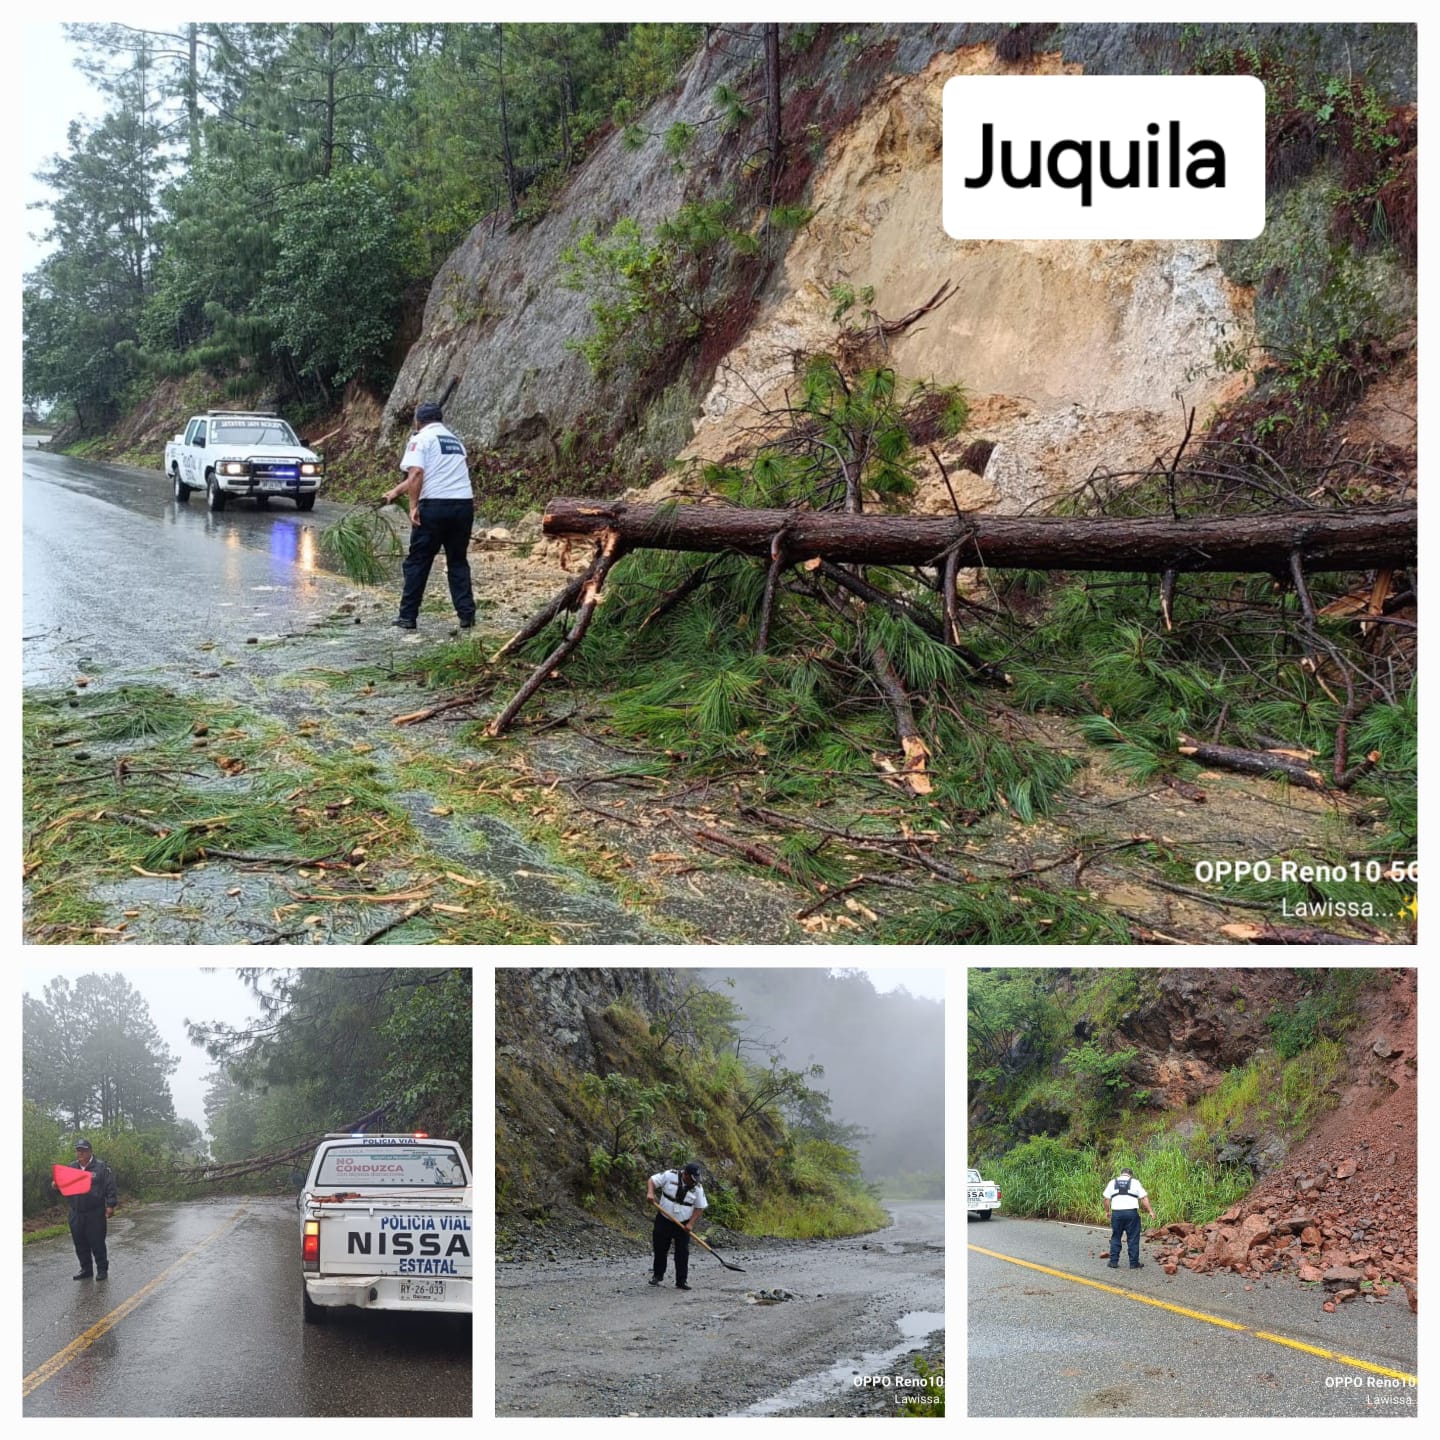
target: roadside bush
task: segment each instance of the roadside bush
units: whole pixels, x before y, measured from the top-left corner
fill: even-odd
[[[1048,1137],[1034,1137],[1000,1160],[982,1164],[982,1174],[1002,1187],[1002,1213],[1102,1224],[1106,1217],[1102,1190],[1119,1169],[1129,1164],[1145,1187],[1161,1224],[1182,1220],[1200,1224],[1216,1217],[1251,1189],[1253,1178],[1243,1170],[1221,1166],[1188,1152],[1182,1141],[1172,1136],[1148,1147],[1117,1144],[1104,1154],[1094,1148],[1076,1149]]]
[[[22,1116],[22,1213],[27,1216],[48,1208],[57,1201],[50,1188],[52,1164],[73,1159],[73,1154],[67,1152],[63,1142],[61,1126],[31,1101],[24,1100]]]

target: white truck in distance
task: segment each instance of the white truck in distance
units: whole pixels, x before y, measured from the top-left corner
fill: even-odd
[[[211,411],[191,418],[184,433],[166,445],[164,463],[178,502],[187,503],[192,490],[204,489],[210,511],[223,511],[231,498],[253,498],[261,508],[273,497],[293,499],[298,510],[311,511],[323,480],[324,462],[318,453],[302,444],[288,423],[272,412]]]
[[[983,1180],[979,1170],[974,1168],[967,1168],[967,1218],[973,1214],[983,1221],[989,1221],[992,1211],[1000,1209],[1001,1201],[1001,1191],[999,1186],[993,1182]]]
[[[326,1135],[316,1150],[298,1202],[302,1218],[303,1313],[307,1323],[324,1322],[333,1307],[472,1313],[473,1182],[467,1159],[458,1143],[417,1134],[335,1134]]]

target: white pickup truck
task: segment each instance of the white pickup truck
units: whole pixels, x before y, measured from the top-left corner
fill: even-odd
[[[303,1311],[306,1322],[322,1323],[334,1307],[472,1313],[473,1180],[464,1152],[456,1142],[415,1134],[329,1134],[321,1141],[314,1155],[298,1203],[302,1218]]]
[[[999,1210],[1001,1203],[1001,1191],[999,1186],[993,1182],[983,1181],[979,1169],[969,1168],[967,1172],[967,1219],[970,1214],[976,1214],[981,1221],[989,1221],[993,1210]]]
[[[178,502],[185,503],[193,490],[204,489],[210,511],[223,511],[231,498],[253,498],[261,508],[273,497],[293,499],[298,510],[312,510],[324,476],[324,458],[302,444],[289,424],[273,412],[212,411],[191,418],[184,433],[165,446],[164,464]]]

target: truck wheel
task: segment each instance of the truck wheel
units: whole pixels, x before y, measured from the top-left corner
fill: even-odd
[[[187,503],[190,496],[190,488],[181,480],[179,468],[177,464],[173,469],[174,499],[180,503]]]
[[[316,496],[313,492],[309,494],[297,494],[296,499],[296,507],[298,511],[312,511],[315,504]]]
[[[319,1306],[312,1302],[302,1280],[302,1300],[303,1314],[305,1322],[311,1324],[326,1324],[329,1317],[327,1307]]]
[[[228,496],[226,492],[220,489],[213,472],[207,472],[206,481],[207,506],[210,511],[217,513],[223,512],[226,507]]]

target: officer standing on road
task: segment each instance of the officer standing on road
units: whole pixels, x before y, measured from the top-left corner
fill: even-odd
[[[107,1217],[112,1216],[118,1204],[118,1194],[114,1174],[105,1163],[95,1158],[89,1140],[80,1137],[75,1143],[75,1168],[91,1172],[92,1178],[89,1192],[69,1196],[69,1225],[75,1250],[80,1263],[80,1272],[71,1278],[78,1280],[94,1277],[98,1282],[108,1278]]]
[[[689,1238],[699,1214],[708,1207],[700,1179],[701,1168],[698,1162],[690,1161],[679,1170],[666,1170],[650,1177],[647,1188],[647,1201],[660,1207],[655,1214],[653,1233],[653,1273],[649,1283],[653,1286],[661,1285],[665,1275],[669,1248],[673,1240],[675,1251],[676,1288],[688,1291]]]
[[[400,462],[406,478],[383,496],[388,503],[407,492],[412,529],[409,550],[403,564],[404,582],[399,614],[393,624],[402,630],[415,630],[422,600],[434,558],[444,547],[450,595],[462,629],[474,626],[475,608],[467,553],[474,521],[474,496],[463,443],[443,423],[441,406],[429,401],[416,407],[413,431]]]
[[[1139,1256],[1141,1225],[1139,1210],[1142,1203],[1147,1214],[1154,1215],[1147,1192],[1127,1167],[1108,1183],[1103,1193],[1111,1219],[1111,1232],[1109,1268],[1117,1268],[1122,1236],[1127,1240],[1130,1268],[1144,1268]]]

